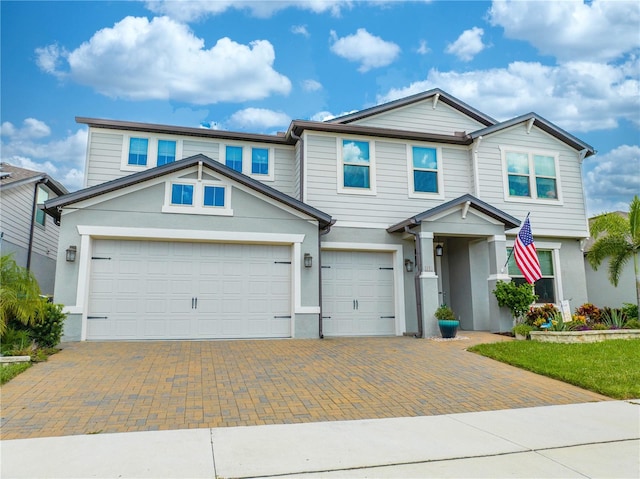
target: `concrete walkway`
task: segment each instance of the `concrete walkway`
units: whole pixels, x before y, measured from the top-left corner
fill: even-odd
[[[462,331],[456,341],[439,341],[406,337],[382,338],[341,338],[318,340],[116,342],[66,343],[62,351],[21,374],[2,387],[1,439],[22,439],[39,437],[228,427],[428,416],[610,400],[604,396],[558,381],[515,368],[466,351],[472,344],[510,340],[503,336],[487,333]]]
[[[243,478],[254,477],[391,478],[468,477],[507,478],[640,478],[640,401],[611,401],[422,417],[168,431],[106,434],[1,441],[2,479],[35,478]]]

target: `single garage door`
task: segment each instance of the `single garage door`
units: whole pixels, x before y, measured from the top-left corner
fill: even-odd
[[[323,333],[328,336],[376,336],[396,334],[396,326],[394,302],[394,282],[393,257],[391,253],[378,252],[322,251],[323,313]]]
[[[147,241],[95,240],[92,254],[87,331],[87,339],[100,340],[240,338],[278,338],[291,336],[291,269],[290,246]]]

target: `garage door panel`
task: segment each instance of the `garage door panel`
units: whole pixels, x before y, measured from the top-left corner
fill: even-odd
[[[87,334],[89,339],[130,339],[143,338],[167,339],[255,337],[289,337],[291,333],[291,319],[273,321],[273,316],[291,316],[291,281],[290,264],[275,264],[274,261],[290,261],[291,247],[285,246],[105,240],[95,240],[92,255],[103,254],[111,260],[93,260],[90,284],[89,315],[106,316],[107,320],[88,320]]]

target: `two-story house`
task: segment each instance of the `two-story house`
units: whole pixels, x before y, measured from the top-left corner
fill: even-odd
[[[325,122],[293,121],[285,134],[263,135],[77,117],[89,127],[86,189],[46,202],[47,212],[61,221],[61,246],[58,261],[55,300],[68,306],[65,339],[148,339],[358,336],[410,334],[425,337],[437,334],[433,313],[440,303],[448,303],[460,317],[462,329],[504,331],[512,327],[508,312],[498,307],[492,291],[499,279],[523,280],[513,262],[505,264],[520,223],[529,212],[544,277],[535,284],[541,302],[586,302],[587,290],[580,241],[589,236],[580,168],[584,158],[595,153],[593,148],[533,113],[500,123],[439,89],[435,89]],[[65,261],[64,249],[74,246],[79,254],[75,262]]]
[[[45,200],[69,193],[66,188],[47,174],[19,167],[3,162],[0,166],[0,255],[11,255],[18,265],[29,269],[36,277],[42,293],[46,295],[53,295],[58,245],[58,235],[59,227],[53,219],[44,213],[43,207]]]

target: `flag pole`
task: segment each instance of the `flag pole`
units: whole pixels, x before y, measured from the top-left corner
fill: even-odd
[[[513,254],[514,250],[514,248],[511,248],[511,250],[507,259],[504,265],[501,270],[501,274],[504,273],[505,269],[507,266],[510,259]],[[522,224],[529,218],[530,214],[530,212],[528,212],[526,216],[524,221],[520,224]]]

